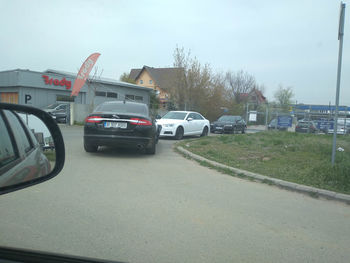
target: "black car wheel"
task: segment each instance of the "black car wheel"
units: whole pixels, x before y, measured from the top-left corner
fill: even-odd
[[[208,134],[208,128],[206,125],[203,129],[201,136],[202,137],[209,135]]]
[[[150,146],[145,149],[146,154],[154,155],[156,151],[156,139],[154,139],[151,144]]]
[[[84,148],[86,152],[96,152],[98,148],[98,146],[96,145],[89,144],[85,142],[84,143]]]
[[[181,140],[183,138],[184,132],[183,128],[182,127],[178,127],[176,131],[175,138],[177,140]]]

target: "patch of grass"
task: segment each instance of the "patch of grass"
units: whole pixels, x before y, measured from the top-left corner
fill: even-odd
[[[56,154],[54,150],[47,150],[43,152],[45,156],[46,156],[49,161],[54,161],[52,162],[56,161]]]
[[[74,125],[80,126],[84,126],[84,122],[82,122],[74,121]]]
[[[252,134],[238,135],[226,135],[207,137],[189,140],[179,143],[180,146],[185,143],[190,144],[186,149],[211,160],[233,167],[288,181],[338,192],[350,194],[350,136],[338,136],[337,141],[337,147],[342,147],[345,151],[336,153],[336,165],[332,168],[331,160],[332,136],[325,135],[303,134],[287,132],[270,132],[272,131]]]
[[[202,141],[201,140],[200,145],[207,145],[211,142],[207,141]]]
[[[313,197],[314,198],[318,198],[319,196],[320,195],[316,192],[309,192],[309,196]]]
[[[270,185],[275,185],[275,183],[271,180],[267,179],[263,179],[262,182],[267,184]]]

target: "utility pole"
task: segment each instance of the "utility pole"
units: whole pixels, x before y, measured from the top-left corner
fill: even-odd
[[[343,41],[344,29],[345,9],[345,3],[341,2],[340,7],[339,27],[338,32],[339,47],[338,60],[337,80],[336,89],[336,106],[335,110],[334,131],[333,135],[332,156],[332,165],[333,167],[335,162],[336,148],[336,140],[338,124],[338,115],[339,101],[340,85],[341,75],[342,57]]]

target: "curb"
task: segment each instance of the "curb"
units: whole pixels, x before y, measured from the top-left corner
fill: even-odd
[[[233,172],[238,174],[242,174],[247,177],[260,181],[269,182],[284,189],[295,191],[308,194],[312,196],[318,196],[326,198],[332,200],[343,202],[350,205],[350,195],[335,192],[299,184],[278,179],[262,175],[244,170],[228,166],[205,158],[201,156],[195,154],[187,150],[180,146],[176,146],[177,150],[183,154],[188,156],[198,161],[203,161],[215,167],[224,169],[228,169]]]

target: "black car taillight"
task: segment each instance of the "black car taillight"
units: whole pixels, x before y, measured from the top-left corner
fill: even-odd
[[[86,123],[98,123],[102,121],[102,118],[99,116],[88,116],[85,120]]]
[[[131,118],[130,121],[131,124],[139,125],[144,126],[152,126],[152,122],[146,119],[136,118]]]

